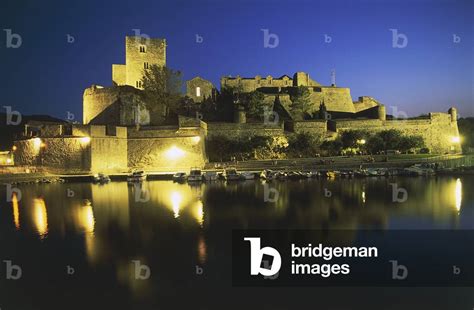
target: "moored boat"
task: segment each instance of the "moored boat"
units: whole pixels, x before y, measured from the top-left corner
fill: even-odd
[[[217,181],[219,177],[218,173],[215,171],[206,171],[208,172],[204,172],[203,177],[204,181]]]
[[[134,171],[129,175],[127,177],[127,182],[131,183],[138,182],[142,182],[146,180],[147,176],[144,171],[140,170],[136,170],[138,171]]]
[[[93,181],[94,183],[105,184],[110,182],[111,180],[109,176],[105,174],[101,173],[100,173],[93,175]]]
[[[174,182],[185,182],[187,180],[187,176],[185,172],[178,172],[174,174],[172,178]]]
[[[225,176],[227,181],[235,181],[242,180],[242,175],[235,169],[237,168],[227,168],[225,171]]]
[[[190,182],[201,182],[203,179],[203,175],[201,169],[197,168],[191,168],[189,176],[187,177],[187,181]]]

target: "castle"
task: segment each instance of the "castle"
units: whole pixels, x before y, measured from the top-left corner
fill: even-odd
[[[233,138],[242,138],[254,136],[287,136],[305,132],[328,140],[333,139],[343,131],[361,129],[373,132],[389,129],[397,129],[406,134],[422,135],[428,148],[436,153],[460,152],[460,145],[455,139],[458,135],[456,108],[450,108],[448,113],[429,113],[427,117],[419,119],[393,120],[387,119],[385,106],[373,98],[364,96],[353,102],[349,88],[334,85],[324,86],[312,79],[307,73],[297,72],[292,77],[285,75],[277,78],[257,76],[249,78],[235,77],[223,77],[220,81],[220,91],[229,86],[244,93],[257,91],[263,95],[265,106],[277,116],[277,120],[270,122],[247,121],[246,111],[234,107],[234,122],[204,122],[198,117],[193,118],[180,116],[174,125],[161,124],[163,114],[160,109],[150,110],[142,100],[142,76],[144,71],[153,65],[166,66],[166,40],[156,39],[126,36],[125,40],[126,64],[112,64],[112,87],[93,85],[83,92],[83,124],[60,123],[56,124],[30,124],[26,126],[23,136],[15,142],[15,163],[26,166],[43,166],[52,171],[65,171],[73,173],[108,172],[123,172],[133,169],[143,169],[151,171],[178,171],[197,166],[202,167],[207,161],[205,141],[218,135]],[[186,82],[186,94],[197,106],[209,98],[215,98],[219,91],[211,82],[200,77],[196,77]],[[303,85],[309,92],[309,105],[307,112],[312,115],[320,115],[324,106],[324,117],[306,120],[295,117],[291,110],[292,99],[290,94]]]

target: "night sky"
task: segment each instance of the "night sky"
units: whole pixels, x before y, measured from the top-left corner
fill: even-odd
[[[21,35],[23,43],[19,48],[6,48],[6,31],[0,34],[0,58],[1,112],[5,112],[4,105],[26,114],[47,114],[65,119],[68,111],[74,113],[78,121],[82,120],[82,91],[92,84],[111,86],[111,64],[125,62],[124,36],[133,34],[135,28],[152,37],[167,38],[167,63],[169,67],[183,71],[185,80],[198,75],[218,85],[220,76],[291,75],[298,70],[308,72],[313,79],[325,85],[330,84],[331,69],[336,69],[338,86],[350,87],[353,100],[362,95],[372,96],[387,106],[387,112],[403,111],[412,116],[433,111],[445,111],[451,106],[457,106],[461,117],[474,115],[473,77],[474,73],[474,1],[277,1],[249,1],[245,0],[223,1],[73,1],[3,0],[0,4],[0,24],[2,29],[9,29]],[[406,48],[392,48],[392,32],[388,29],[395,29],[409,38]],[[278,35],[279,45],[274,48],[265,48],[262,28]],[[74,43],[68,43],[67,34],[74,36]],[[331,36],[332,41],[325,44],[325,35]],[[196,35],[203,38],[203,43],[196,43]],[[453,34],[462,41],[455,44]]]

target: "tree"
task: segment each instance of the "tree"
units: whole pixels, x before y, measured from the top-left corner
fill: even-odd
[[[390,130],[385,130],[378,133],[377,133],[383,141],[384,142],[384,146],[383,150],[393,150],[398,148],[399,147],[402,136],[402,132],[398,130],[394,129],[388,129]]]
[[[324,141],[321,145],[321,150],[325,151],[329,155],[339,155],[343,148],[343,147],[342,143],[340,139],[335,139],[337,140],[328,141]]]
[[[348,131],[344,131],[341,135],[341,141],[344,148],[359,148],[364,145],[368,136],[368,133],[364,131],[360,130],[350,130]]]
[[[234,102],[236,98],[241,94],[241,89],[227,86],[226,86],[221,89],[220,93],[216,99],[216,118],[223,121],[232,121],[233,117],[234,108]]]
[[[290,98],[292,102],[290,109],[291,114],[293,119],[298,120],[303,120],[309,113],[311,107],[311,103],[310,92],[308,87],[303,86],[299,86],[290,94]]]
[[[407,152],[413,149],[416,149],[421,148],[425,146],[424,140],[422,136],[402,136],[400,140],[398,145],[398,149],[402,152]]]
[[[325,101],[322,101],[319,108],[318,114],[318,118],[324,120],[328,119],[327,118],[327,114],[328,115],[326,106],[324,102]]]
[[[254,92],[247,93],[242,96],[244,106],[245,106],[247,111],[247,115],[251,117],[259,120],[263,119],[265,108],[264,97],[265,99],[264,94],[258,91],[252,91]]]
[[[375,134],[377,135],[372,136],[367,140],[366,147],[370,154],[375,154],[385,149],[385,145],[384,141],[379,134]]]
[[[182,98],[181,91],[183,83],[182,82],[181,72],[170,69],[164,66],[152,65],[147,69],[145,69],[143,73],[142,83],[143,87],[143,94],[144,100],[151,115],[159,115],[166,119],[170,114],[170,112],[177,112],[179,106]]]
[[[315,137],[315,136],[305,132],[296,134],[290,137],[289,141],[289,145],[288,149],[292,154],[293,156],[302,157],[314,157],[318,153],[319,149],[320,141],[319,137]]]

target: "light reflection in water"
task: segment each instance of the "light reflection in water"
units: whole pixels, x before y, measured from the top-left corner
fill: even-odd
[[[207,247],[205,239],[202,235],[199,235],[197,246],[198,261],[202,264],[203,264],[206,262],[207,258]]]
[[[92,206],[90,202],[86,202],[85,205],[80,207],[76,212],[76,216],[77,226],[81,228],[82,231],[89,234],[93,234],[94,232],[95,224],[95,220]]]
[[[12,199],[13,217],[14,223],[16,230],[19,230],[20,228],[19,208],[18,199],[16,193],[13,193]]]
[[[174,217],[177,218],[181,215],[179,213],[180,211],[180,205],[183,199],[181,194],[179,192],[175,191],[173,191],[171,195],[171,199],[172,207],[174,213]]]
[[[462,183],[460,179],[461,178],[457,178],[455,188],[455,207],[458,212],[460,212],[462,201]]]
[[[44,199],[42,198],[36,198],[33,200],[34,210],[34,220],[36,228],[36,230],[41,239],[42,239],[47,235],[48,231],[48,222],[47,211]]]
[[[203,205],[202,201],[198,200],[196,203],[195,210],[195,217],[197,221],[201,228],[202,226],[203,228],[204,220],[204,214]]]

